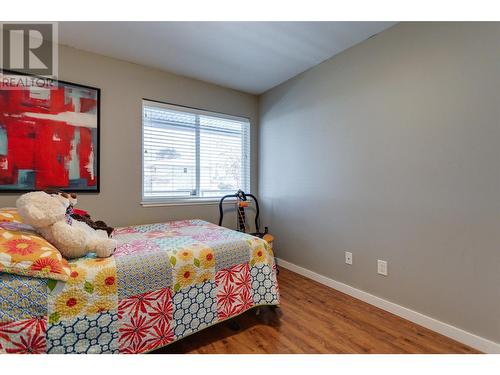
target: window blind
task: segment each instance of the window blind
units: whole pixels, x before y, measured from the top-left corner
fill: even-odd
[[[250,139],[248,119],[148,101],[143,101],[143,201],[180,200],[191,199],[214,198],[233,193],[239,189],[250,191]]]

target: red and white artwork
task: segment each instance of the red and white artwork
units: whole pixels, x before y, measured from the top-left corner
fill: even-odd
[[[7,191],[40,190],[48,188],[58,188],[70,191],[98,191],[99,113],[99,89],[67,83],[59,81],[53,88],[13,87],[6,89],[0,89],[0,190]]]

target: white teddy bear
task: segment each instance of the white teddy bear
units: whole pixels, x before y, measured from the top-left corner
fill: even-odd
[[[85,223],[73,219],[66,213],[71,203],[69,199],[57,194],[48,194],[41,191],[27,193],[23,195],[17,200],[16,205],[24,223],[33,226],[44,238],[55,246],[59,250],[63,257],[70,259],[84,256],[88,253],[96,253],[97,257],[108,257],[112,255],[117,245],[117,241],[109,238],[106,232],[102,230],[95,230]]]

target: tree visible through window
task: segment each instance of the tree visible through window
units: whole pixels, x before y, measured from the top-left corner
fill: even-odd
[[[249,123],[248,119],[147,101],[143,101],[143,201],[153,201],[165,199],[213,198],[232,193],[240,189],[248,191],[250,182],[249,143]]]

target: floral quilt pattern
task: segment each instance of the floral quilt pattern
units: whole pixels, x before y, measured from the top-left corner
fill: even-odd
[[[219,319],[224,320],[247,310],[253,306],[253,294],[251,288],[251,281],[249,264],[240,264],[229,268],[221,270],[216,274],[217,294],[217,312]]]
[[[31,227],[21,223],[0,221],[0,272],[7,273],[44,278],[50,278],[62,280],[67,280],[69,271],[67,261],[63,259],[59,251],[51,244],[37,234]]]
[[[46,338],[47,320],[42,317],[38,317],[9,322],[0,322],[0,353],[36,354],[41,354],[46,352]]]
[[[169,287],[158,290],[126,298],[120,301],[118,310],[118,314],[121,324],[119,330],[120,333],[119,338],[120,352],[129,354],[145,352],[165,345],[173,341],[174,338],[172,326],[172,291]]]
[[[119,244],[113,257],[102,259],[89,256],[68,262],[68,281],[46,279],[0,273],[0,353],[119,353],[128,354],[149,352],[210,326],[240,314],[255,306],[280,304],[273,250],[261,239],[242,233],[223,228],[201,220],[184,220],[171,222],[119,228],[112,234]]]

